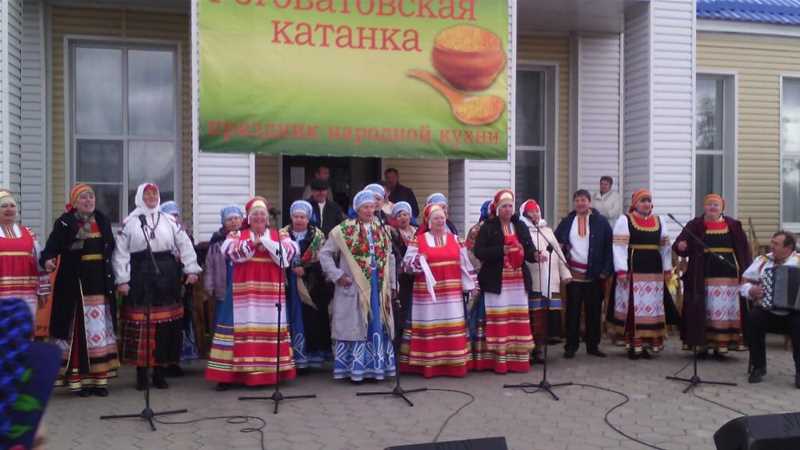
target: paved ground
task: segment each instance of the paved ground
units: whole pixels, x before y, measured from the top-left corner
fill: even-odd
[[[332,380],[327,373],[308,374],[285,386],[284,394],[317,393],[318,399],[285,402],[278,416],[271,413],[271,402],[239,402],[236,397],[270,391],[245,389],[218,393],[202,377],[202,362],[189,365],[186,378],[174,380],[168,391],[154,391],[155,409],[188,408],[191,412],[164,420],[186,420],[199,417],[245,414],[259,416],[268,421],[264,430],[267,449],[382,449],[388,446],[431,441],[449,415],[470,399],[459,393],[432,391],[412,396],[417,406],[410,408],[397,399],[355,397],[355,391],[390,387],[387,383],[358,386]],[[603,421],[604,412],[622,400],[618,395],[584,387],[560,388],[561,402],[555,402],[540,392],[534,395],[502,389],[502,384],[540,379],[540,366],[530,373],[501,376],[487,373],[470,374],[466,379],[424,379],[410,376],[404,378],[405,388],[420,387],[467,390],[477,399],[450,421],[439,440],[450,440],[505,435],[511,449],[638,449],[647,447],[627,440],[610,429]],[[554,348],[550,380],[595,384],[627,393],[632,401],[610,415],[611,422],[633,436],[669,450],[690,449],[714,449],[712,433],[737,414],[688,394],[681,394],[682,385],[664,380],[665,375],[673,374],[691,360],[687,354],[677,349],[677,339],[673,337],[667,350],[655,360],[631,362],[624,358],[620,349],[604,346],[610,357],[602,360],[580,353],[574,360],[563,360],[560,347]],[[45,417],[50,450],[85,449],[153,450],[160,449],[259,449],[258,434],[239,433],[240,425],[227,424],[222,420],[183,425],[161,425],[156,433],[137,420],[99,421],[99,415],[140,411],[143,396],[133,389],[133,370],[127,367],[113,384],[110,397],[81,399],[64,392],[56,393]],[[800,410],[800,391],[793,386],[794,372],[790,353],[783,349],[783,338],[774,337],[769,349],[769,374],[762,385],[746,384],[747,353],[737,353],[727,362],[700,362],[701,377],[739,382],[739,387],[702,387],[697,393],[751,415]],[[691,367],[682,373],[689,376]]]

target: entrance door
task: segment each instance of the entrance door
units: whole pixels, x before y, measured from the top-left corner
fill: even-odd
[[[349,158],[325,157],[284,156],[283,161],[283,216],[286,223],[290,222],[288,210],[292,202],[302,198],[304,190],[313,178],[318,167],[323,166],[330,168],[330,184],[334,198],[345,213],[348,209],[353,195],[366,185],[380,180],[380,158]]]

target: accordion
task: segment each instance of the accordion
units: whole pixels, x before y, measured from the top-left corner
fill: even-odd
[[[764,297],[760,305],[766,309],[771,309],[791,311],[800,311],[800,268],[796,267],[782,265],[775,268],[771,268],[765,269],[762,276],[762,280],[764,291]]]

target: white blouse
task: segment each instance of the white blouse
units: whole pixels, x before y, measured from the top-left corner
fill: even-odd
[[[623,214],[618,219],[613,231],[613,245],[614,267],[617,273],[624,272],[628,272],[628,251],[630,234],[628,216]],[[661,230],[659,249],[662,260],[662,271],[666,272],[672,270],[672,253],[669,235],[667,228],[656,215],[656,220],[659,222]]]
[[[168,251],[178,255],[183,265],[184,274],[199,274],[202,270],[197,262],[197,257],[193,246],[188,236],[180,227],[170,215],[161,213],[154,213],[145,215],[147,226],[143,229],[138,216],[127,221],[116,237],[116,245],[112,259],[112,263],[117,285],[130,282],[130,254],[147,250],[146,232],[149,239],[151,248],[154,253]],[[150,236],[151,229],[154,235]]]

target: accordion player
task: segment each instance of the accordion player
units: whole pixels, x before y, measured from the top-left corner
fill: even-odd
[[[800,255],[795,251],[796,241],[792,233],[780,231],[774,234],[771,240],[771,253],[757,257],[742,275],[743,282],[740,288],[740,294],[749,300],[754,306],[747,314],[746,325],[751,364],[748,382],[753,383],[760,383],[767,372],[765,336],[768,331],[791,335],[795,368],[795,386],[800,390],[800,310],[790,308],[797,296],[798,275],[800,271]]]

